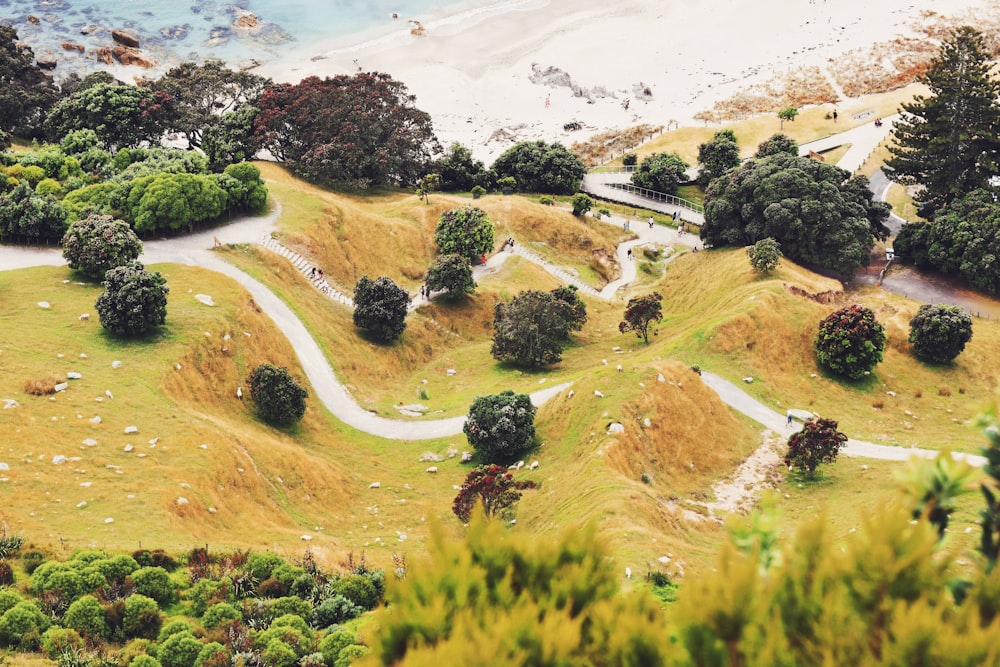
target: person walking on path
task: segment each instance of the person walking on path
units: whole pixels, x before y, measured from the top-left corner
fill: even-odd
[[[786,427],[791,428],[793,420],[793,416],[791,412],[791,410],[788,410],[786,414],[787,418]]]
[[[632,250],[630,247],[627,251],[627,256],[630,261],[632,260]]]
[[[650,216],[648,220],[648,224],[650,229],[653,229],[655,221],[653,216]]]

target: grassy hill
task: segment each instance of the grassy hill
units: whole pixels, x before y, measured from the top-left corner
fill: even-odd
[[[923,366],[907,354],[906,324],[918,304],[870,289],[843,294],[839,284],[785,262],[771,278],[754,274],[742,249],[683,254],[668,264],[650,262],[642,284],[663,294],[665,319],[648,346],[616,329],[630,291],[612,303],[588,298],[588,323],[552,369],[528,372],[495,363],[489,354],[493,305],[525,288],[552,289],[557,281],[536,266],[514,256],[481,284],[473,297],[453,305],[433,303],[413,313],[400,343],[377,346],[356,335],[349,311],[318,293],[286,260],[255,246],[224,248],[221,255],[265,283],[290,305],[314,335],[337,373],[364,407],[397,418],[396,405],[420,402],[430,407],[429,418],[464,414],[475,395],[508,389],[530,392],[547,383],[573,381],[573,398],[564,393],[538,411],[539,469],[521,474],[540,483],[519,505],[518,525],[544,536],[578,522],[595,521],[621,561],[637,569],[668,552],[691,568],[705,567],[724,533],[695,503],[713,499],[711,487],[763,442],[759,426],[730,412],[689,367],[696,364],[732,379],[755,377],[746,389],[774,408],[801,407],[838,420],[850,436],[896,444],[976,450],[981,440],[969,423],[993,394],[999,331],[994,322],[976,321],[974,340],[953,366]],[[438,475],[426,474],[422,453],[469,449],[462,436],[428,442],[387,441],[346,428],[311,398],[304,421],[288,432],[262,426],[234,393],[254,365],[267,361],[305,378],[291,347],[236,283],[198,268],[163,265],[171,289],[167,326],[154,340],[122,342],[104,335],[92,307],[100,288],[59,267],[0,273],[0,398],[17,398],[21,407],[0,411],[5,446],[2,520],[33,542],[58,551],[84,546],[131,549],[141,544],[183,550],[199,544],[276,549],[287,556],[302,553],[304,534],[319,558],[336,563],[348,552],[364,550],[375,565],[388,566],[392,552],[421,552],[434,516],[458,532],[450,501],[468,469],[455,458],[438,464]],[[282,203],[280,235],[349,291],[358,275],[389,275],[414,292],[433,255],[433,227],[440,212],[472,200],[434,193],[428,204],[401,192],[362,197],[330,193],[293,179],[276,167],[264,166],[271,191]],[[599,285],[599,261],[623,235],[621,228],[518,197],[487,197],[475,202],[497,220],[497,245],[511,235]],[[886,359],[866,382],[851,385],[823,375],[811,355],[816,325],[831,309],[856,300],[873,307],[890,334]],[[832,467],[822,495],[852,494],[851,508],[877,506],[891,485],[887,464],[873,465],[871,494],[859,496],[854,461]],[[27,382],[64,377],[68,370],[84,375],[54,397],[24,394]],[[789,492],[783,509],[790,518],[815,509],[816,494]],[[214,308],[194,300],[198,293],[213,295]],[[612,422],[622,423],[624,434],[607,435]],[[81,459],[53,465],[56,454]]]

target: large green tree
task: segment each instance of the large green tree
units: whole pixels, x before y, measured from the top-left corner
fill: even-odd
[[[51,196],[39,196],[31,188],[28,182],[24,180],[11,191],[0,195],[0,239],[40,243],[59,242],[67,229],[67,214],[65,208]]]
[[[520,293],[508,303],[499,303],[495,306],[493,342],[491,348],[492,357],[500,361],[510,361],[522,366],[537,367],[560,362],[562,350],[568,339],[571,331],[581,329],[586,319],[585,308],[581,314],[582,301],[557,290],[552,292],[529,290]]]
[[[902,183],[916,183],[925,187],[918,198],[936,208],[987,184],[990,178],[1000,173],[1000,84],[992,74],[992,57],[982,34],[972,27],[964,26],[953,30],[942,43],[938,54],[920,80],[930,91],[930,95],[916,95],[912,102],[902,104],[904,112],[894,127],[894,142],[888,146],[893,156],[886,164],[884,169],[889,177]]]
[[[328,182],[340,182],[363,188],[375,185],[414,184],[427,170],[428,163],[440,148],[432,129],[431,116],[415,107],[415,97],[408,93],[405,85],[384,73],[368,72],[327,78],[307,77],[297,84],[274,84],[265,91],[258,103],[260,111],[255,120],[257,139],[277,158],[287,162],[297,172],[311,179]]]
[[[973,332],[971,316],[959,307],[940,304],[936,305],[924,304],[910,321],[909,341],[913,346],[913,352],[919,358],[935,363],[945,363],[951,361],[960,354],[971,339]]]
[[[441,254],[457,254],[474,261],[486,253],[492,251],[494,242],[494,225],[487,213],[477,207],[465,206],[445,211],[440,217],[435,229],[435,240]]]
[[[141,234],[167,230],[189,229],[195,224],[216,219],[227,210],[228,196],[213,175],[160,173],[135,179],[124,185],[117,194],[123,202],[123,215],[131,221],[136,232]]]
[[[976,288],[992,294],[1000,294],[1000,203],[996,202],[991,191],[979,189],[955,200],[941,208],[930,223],[904,223],[894,242],[895,251],[902,261],[911,262],[921,268],[930,268],[960,276]]]
[[[669,194],[675,194],[680,184],[688,180],[686,174],[689,165],[676,153],[663,152],[645,157],[640,163],[637,170],[633,174],[631,179],[634,186]]]
[[[500,155],[492,165],[492,171],[496,180],[507,177],[515,178],[518,191],[565,195],[570,195],[576,192],[586,172],[586,168],[581,158],[558,143],[549,144],[543,141],[519,142]]]
[[[19,40],[16,30],[8,25],[0,25],[0,131],[28,138],[40,137],[42,133],[42,123],[51,106],[59,99],[60,94],[51,77],[38,67],[32,49]]]
[[[95,307],[99,315],[102,326],[109,331],[120,336],[141,336],[148,333],[165,322],[168,290],[166,281],[161,274],[147,271],[139,261],[132,263],[112,269],[107,272],[103,283],[105,290],[97,299]]]
[[[433,171],[440,175],[440,186],[443,191],[468,191],[477,185],[484,187],[488,186],[489,176],[482,161],[476,160],[469,149],[461,144],[456,142],[451,145],[440,159],[433,165]]]
[[[700,144],[698,150],[698,158],[699,172],[696,180],[702,188],[706,188],[715,179],[741,163],[739,149],[735,133],[730,129],[723,129],[716,132],[710,141]]]
[[[102,279],[108,270],[127,264],[137,259],[142,251],[142,243],[127,223],[107,215],[91,215],[72,224],[62,239],[63,255],[71,269],[76,270],[93,279]]]
[[[210,60],[201,64],[185,62],[170,69],[161,77],[150,84],[151,90],[166,93],[173,101],[170,121],[172,128],[184,134],[190,148],[200,147],[206,131],[219,123],[226,114],[237,112],[246,105],[252,107],[272,82],[268,79],[250,72],[231,69],[222,61]]]
[[[534,419],[536,410],[527,394],[516,394],[510,389],[494,395],[477,396],[471,406],[463,430],[470,444],[477,452],[482,460],[489,463],[507,463],[534,447],[535,433]]]
[[[406,326],[405,320],[409,303],[409,296],[405,290],[398,286],[388,277],[379,277],[375,281],[363,275],[356,284],[354,292],[354,306],[353,321],[355,326],[365,330],[376,340],[382,342],[390,342],[401,336]]]
[[[619,325],[619,331],[623,333],[634,330],[638,338],[642,338],[647,345],[650,326],[662,320],[662,296],[656,292],[638,297],[634,297],[629,300],[623,318]]]
[[[51,140],[59,141],[73,130],[92,129],[106,148],[113,151],[123,147],[134,147],[145,141],[156,143],[170,125],[172,101],[168,94],[133,85],[101,83],[76,92],[58,103],[51,110],[45,120],[46,132]]]
[[[876,321],[873,311],[866,307],[855,304],[840,309],[832,313],[820,322],[817,336],[814,346],[818,362],[832,372],[854,380],[860,379],[870,372],[876,364],[882,361],[886,337],[884,327]]]
[[[268,423],[284,426],[296,423],[303,417],[306,407],[307,390],[297,383],[285,367],[278,367],[265,363],[254,368],[248,378],[251,398],[255,405],[259,416]]]
[[[429,268],[426,278],[427,288],[432,291],[446,290],[449,299],[455,299],[465,295],[474,293],[476,285],[468,258],[458,254],[440,255]]]
[[[857,267],[866,265],[875,240],[885,238],[888,232],[884,224],[889,212],[888,204],[873,201],[866,177],[852,176],[843,169],[814,160],[779,152],[768,157],[752,159],[714,181],[706,195],[702,237],[708,244],[746,246],[768,237],[778,241],[785,256],[796,261],[818,265],[850,276]]]

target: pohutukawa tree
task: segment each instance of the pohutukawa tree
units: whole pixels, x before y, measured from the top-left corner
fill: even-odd
[[[686,172],[689,166],[680,156],[675,153],[664,152],[645,157],[639,165],[638,169],[633,173],[631,181],[635,186],[669,194],[675,193],[678,187],[687,180]]]
[[[405,319],[410,300],[406,291],[397,285],[389,278],[384,276],[373,280],[364,275],[355,285],[353,322],[356,327],[364,329],[376,340],[382,342],[390,342],[401,336],[406,326]]]
[[[476,397],[470,408],[463,430],[470,444],[477,452],[481,459],[489,463],[506,463],[534,447],[535,433],[534,419],[536,410],[527,394],[516,394],[509,389],[499,394]]]
[[[662,320],[662,296],[655,292],[644,296],[631,298],[627,305],[623,321],[619,323],[619,329],[621,333],[633,331],[648,344],[648,338],[650,327]]]
[[[509,177],[515,179],[517,191],[534,192],[562,195],[570,195],[577,191],[586,172],[586,168],[581,158],[558,143],[548,144],[543,141],[529,141],[516,144],[499,156],[492,165],[492,171],[496,180]]]
[[[780,244],[772,238],[769,237],[756,242],[754,245],[747,247],[747,252],[750,263],[753,268],[760,273],[765,274],[769,274],[778,266],[781,256]]]
[[[734,132],[730,129],[723,129],[716,132],[711,141],[699,145],[698,154],[699,173],[697,179],[698,184],[704,189],[716,178],[739,165],[741,161],[736,137]]]
[[[278,367],[265,363],[254,368],[248,378],[248,383],[251,398],[261,419],[272,424],[284,426],[297,422],[305,415],[307,391],[296,382],[285,367]]]
[[[510,361],[523,366],[535,367],[553,364],[560,361],[563,347],[567,342],[571,331],[580,330],[586,320],[585,306],[574,291],[568,291],[564,287],[550,292],[534,290],[523,291],[508,303],[499,303],[495,306],[493,343],[491,347],[491,356],[500,361]]]
[[[787,154],[793,156],[798,156],[798,143],[783,133],[776,133],[760,144],[754,156],[756,158],[761,158],[779,154]]]
[[[430,115],[415,107],[415,97],[408,93],[405,85],[385,73],[370,72],[323,78],[309,76],[297,84],[274,84],[264,92],[257,104],[260,110],[255,119],[256,134],[262,145],[302,175],[320,181],[345,183],[364,188],[374,185],[393,185],[414,183],[426,172],[428,163],[441,149],[433,133]]]
[[[913,352],[918,358],[935,363],[947,363],[957,357],[963,350],[972,337],[972,318],[967,312],[956,306],[926,304],[921,306],[916,314],[910,321],[910,330],[909,341],[913,346]]]
[[[432,291],[446,290],[448,298],[453,299],[469,294],[474,293],[476,285],[473,275],[471,266],[468,258],[458,254],[440,255],[431,266],[428,271],[426,279],[426,286]]]
[[[445,211],[440,217],[435,230],[435,241],[442,254],[459,254],[471,260],[475,260],[485,253],[492,251],[494,242],[494,226],[487,213],[477,207],[466,206]]]
[[[821,321],[814,345],[819,364],[832,372],[854,380],[860,379],[870,372],[882,359],[886,338],[884,327],[876,321],[873,311],[858,304],[854,304],[836,311]]]
[[[535,483],[529,480],[515,480],[512,474],[503,466],[492,464],[477,467],[468,474],[453,502],[453,512],[462,522],[468,522],[477,506],[481,507],[484,515],[489,518],[511,514],[513,507],[521,497],[521,490],[537,487]]]
[[[849,277],[857,267],[866,265],[875,240],[887,237],[888,231],[884,224],[890,208],[883,202],[873,201],[866,176],[852,176],[842,169],[808,158],[779,152],[768,157],[752,159],[715,180],[706,194],[702,237],[708,244],[746,246],[768,237],[775,238],[785,256],[796,261],[814,264],[837,271]]]
[[[788,443],[788,450],[784,460],[786,465],[800,471],[807,478],[811,479],[815,477],[818,466],[822,463],[831,463],[835,461],[841,449],[847,442],[847,436],[837,430],[838,422],[823,418],[817,418],[805,422],[803,429],[790,437]]]
[[[141,336],[164,324],[166,316],[167,295],[169,291],[166,281],[160,273],[147,271],[140,262],[135,261],[112,269],[107,272],[103,283],[105,290],[98,298],[95,304],[102,326],[112,333],[123,336]]]
[[[1000,83],[992,74],[992,57],[982,34],[970,26],[955,28],[942,43],[938,54],[920,80],[931,91],[929,96],[917,95],[912,102],[901,104],[904,112],[893,128],[894,140],[888,145],[893,157],[887,161],[884,170],[891,179],[907,184],[921,184],[925,189],[918,195],[920,200],[936,208],[978,188],[986,188],[991,177],[1000,174]]]
[[[70,267],[93,279],[102,279],[108,270],[127,264],[138,258],[142,251],[142,243],[127,223],[107,215],[91,215],[84,219],[73,223],[62,239],[63,255]]]

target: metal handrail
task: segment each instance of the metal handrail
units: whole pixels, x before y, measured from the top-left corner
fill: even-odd
[[[677,205],[699,213],[704,213],[704,207],[694,202],[673,195],[635,186],[628,183],[603,183],[604,186],[625,191],[658,201],[665,202],[672,205]]]

